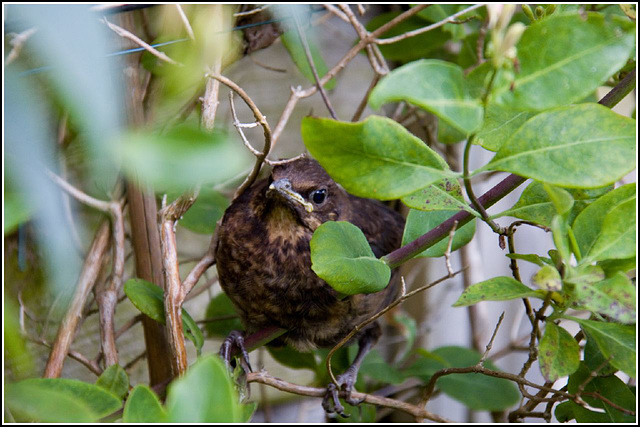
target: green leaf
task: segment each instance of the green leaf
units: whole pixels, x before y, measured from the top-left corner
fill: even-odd
[[[439,225],[457,213],[457,210],[442,210],[426,212],[411,209],[407,217],[402,241],[402,245],[406,245]],[[473,220],[456,231],[453,238],[451,250],[454,251],[467,244],[473,238],[476,227],[476,221]],[[436,244],[415,256],[417,257],[439,257],[445,254],[449,240],[448,236]]]
[[[467,6],[452,4],[435,4],[418,12],[418,16],[432,23],[436,23],[446,19],[450,16],[464,9]],[[442,27],[445,32],[450,34],[454,40],[462,40],[465,36],[465,30],[464,25],[456,24],[446,24]],[[459,18],[460,20],[465,18],[467,14],[464,14],[464,16]]]
[[[179,220],[179,224],[191,231],[201,234],[213,234],[216,228],[217,221],[223,216],[224,212],[229,205],[229,199],[218,192],[209,187],[204,186],[201,190],[196,201],[191,207]],[[167,203],[172,203],[181,193],[169,193],[167,199]]]
[[[614,260],[604,260],[597,263],[604,271],[606,277],[612,277],[619,272],[627,273],[636,268],[636,257],[624,259]]]
[[[381,80],[369,96],[369,105],[375,109],[388,102],[406,101],[416,105],[436,115],[454,128],[467,135],[478,129],[482,125],[483,109],[480,101],[471,97],[465,81],[462,68],[454,64],[438,60],[421,60],[412,62],[394,70]]]
[[[516,253],[512,254],[506,254],[507,257],[511,259],[522,260],[530,262],[535,264],[541,267],[548,265],[552,266],[554,265],[550,258],[542,257],[538,255],[534,254],[521,254]]]
[[[548,291],[562,291],[562,280],[560,274],[557,269],[553,266],[549,265],[544,265],[532,278],[532,283],[541,289]]]
[[[97,421],[99,417],[85,403],[66,393],[61,393],[47,386],[31,382],[20,382],[6,385],[4,396],[5,411],[9,411],[17,422],[67,423],[89,423]]]
[[[342,295],[351,295],[376,292],[385,288],[390,281],[391,271],[387,264],[376,258],[366,238],[360,229],[352,223],[328,221],[319,226],[316,230],[310,242],[312,267],[314,272]]]
[[[18,411],[33,419],[45,422],[90,422],[108,416],[122,407],[121,400],[108,391],[96,385],[77,380],[57,378],[53,379],[47,378],[32,378],[11,385],[11,394],[16,400],[21,396],[27,401],[20,404],[16,402]],[[42,405],[51,410],[51,414],[44,413],[42,408],[38,408],[37,405]],[[65,412],[72,409],[79,413]],[[59,404],[60,408],[54,408]],[[78,421],[79,417],[84,421]],[[36,398],[41,397],[42,401]]]
[[[447,211],[456,210],[464,210],[476,216],[480,215],[464,201],[461,187],[457,180],[453,179],[445,179],[419,190],[402,198],[402,202],[409,207],[415,209],[423,211],[430,211],[443,210]]]
[[[3,201],[4,201],[3,217],[4,235],[10,234],[16,230],[19,225],[29,220],[31,216],[32,211],[17,192],[13,191],[9,188],[7,188],[5,182],[5,188]]]
[[[569,231],[570,229],[565,218],[560,215],[555,215],[551,223],[551,227],[554,243],[561,257],[564,261],[568,263],[571,257],[571,253],[569,237]]]
[[[125,370],[117,364],[108,367],[100,376],[96,381],[96,385],[108,391],[121,400],[123,401],[129,390],[129,378]]]
[[[273,358],[282,365],[295,369],[308,369],[315,371],[319,367],[314,354],[309,352],[301,352],[287,345],[287,346],[278,347],[272,346],[267,346],[267,349]]]
[[[636,256],[636,200],[634,199],[620,204],[611,210],[606,216],[603,221],[601,230],[587,257],[589,261],[595,261],[607,259],[624,259]]]
[[[529,118],[533,117],[534,113],[514,110],[491,102],[486,109],[483,124],[481,128],[476,135],[474,143],[480,145],[484,148],[490,151],[498,151],[505,141],[507,141],[511,135],[517,131],[520,126],[526,122]]]
[[[593,338],[587,333],[586,336],[586,343],[584,347],[584,364],[592,371],[597,371],[599,376],[605,376],[615,374],[618,370],[609,364],[607,360],[601,352]]]
[[[142,279],[134,278],[126,281],[124,285],[124,292],[137,309],[152,319],[162,324],[165,324],[164,297],[164,293],[162,289],[154,284]],[[193,342],[199,355],[204,342],[202,332],[188,312],[183,307],[182,312],[183,329],[186,337]]]
[[[581,283],[575,285],[576,304],[577,304],[593,312],[602,314],[608,316],[617,321],[630,324],[636,322],[636,289],[627,276],[620,272],[613,277],[592,284],[588,283]]]
[[[558,326],[551,322],[546,322],[544,334],[540,342],[538,353],[539,353],[540,370],[546,379],[550,381],[555,381],[560,378],[571,374],[577,370],[580,362],[580,347],[574,338],[563,328]]]
[[[203,423],[224,422],[228,423],[241,422],[243,413],[230,376],[222,360],[216,356],[207,356],[201,358],[189,368],[184,376],[174,381],[169,387],[166,406],[170,423]]]
[[[574,204],[574,200],[570,193],[566,190],[550,185],[546,183],[543,183],[543,186],[553,204],[555,209],[558,214],[563,215],[570,211]]]
[[[624,65],[633,51],[635,38],[634,23],[617,20],[608,23],[600,13],[572,14],[555,14],[549,18],[532,23],[525,31],[517,47],[518,51],[519,69],[514,80],[493,90],[492,99],[514,108],[530,110],[543,110],[580,101],[593,92]]]
[[[223,318],[220,320],[212,321],[205,323],[205,330],[210,337],[227,337],[232,330],[242,330],[243,326],[238,313],[230,298],[223,292],[221,292],[212,299],[209,303],[206,310],[206,318],[208,319]],[[228,317],[233,316],[232,319]]]
[[[599,104],[581,104],[549,110],[535,116],[524,123],[501,148],[489,164],[481,169],[500,170],[514,173],[526,177],[564,187],[573,187],[588,188],[609,185],[625,175],[635,167],[635,121],[622,116]]]
[[[585,257],[589,255],[592,249],[594,244],[602,232],[603,223],[608,214],[618,206],[627,202],[636,200],[636,184],[632,183],[620,187],[604,195],[583,210],[575,219],[572,228],[582,255]]]
[[[500,411],[512,407],[521,397],[514,385],[508,380],[475,373],[453,374],[440,377],[436,384],[445,394],[461,402],[471,409],[478,410]],[[461,347],[451,346],[438,348],[426,359],[427,364],[414,366],[409,371],[413,376],[417,376],[426,382],[437,370],[454,367],[468,367],[476,365],[482,356],[474,350]],[[492,362],[486,360],[485,367],[494,370],[499,370]],[[424,361],[425,354],[421,352],[422,357]],[[424,368],[421,372],[419,368]]]
[[[399,384],[405,380],[405,375],[394,366],[391,364],[385,361],[378,351],[373,350],[367,354],[367,355],[362,363],[359,373],[360,374],[367,376],[382,383],[391,384]]]
[[[450,36],[440,28],[435,29],[400,41],[392,44],[384,44],[379,46],[381,52],[386,59],[392,61],[407,62],[426,57],[449,40]],[[416,16],[414,16],[401,22],[381,35],[381,38],[389,38],[424,27],[426,21]],[[367,31],[373,31],[398,16],[402,12],[388,12],[373,17],[366,25]]]
[[[349,192],[357,196],[385,200],[396,199],[412,193],[444,178],[458,176],[449,170],[445,161],[434,151],[396,122],[388,118],[377,116],[369,116],[366,120],[356,123],[349,123],[326,119],[306,117],[302,120],[302,135],[305,145],[314,158],[318,160],[332,178],[338,182]]]
[[[545,295],[537,291],[532,290],[520,282],[508,276],[499,276],[473,285],[466,289],[459,298],[453,305],[455,307],[471,305],[481,301],[502,301],[520,298],[533,297],[541,298]]]
[[[625,325],[573,318],[570,318],[579,323],[583,330],[592,337],[600,349],[605,358],[612,357],[610,364],[626,373],[635,379],[636,373],[636,354],[635,350],[636,344],[635,325]]]
[[[294,63],[300,72],[311,82],[315,84],[316,82],[297,30],[293,29],[285,32],[280,36],[283,44],[289,53]],[[327,73],[328,68],[315,42],[311,32],[306,32],[307,43],[318,75],[321,79]],[[335,78],[331,78],[324,86],[328,91],[335,87],[336,82]]]
[[[618,406],[633,411],[636,406],[636,397],[633,391],[619,378],[614,375],[591,377],[591,370],[582,362],[579,368],[574,374],[570,376],[567,386],[569,393],[576,394],[581,387],[588,393],[595,393]],[[584,394],[582,397],[587,402],[590,407],[604,409],[604,412],[596,412],[576,405],[577,408],[573,407],[573,412],[578,422],[605,422],[610,423],[635,422],[635,416],[625,414],[614,407],[604,400]]]
[[[123,419],[124,423],[167,423],[167,413],[155,393],[147,385],[138,385],[133,389],[128,398],[124,408]]]
[[[249,156],[242,144],[221,131],[217,130],[211,133],[185,124],[173,128],[163,134],[146,131],[131,133],[111,144],[116,155],[121,157],[124,169],[130,175],[152,185],[156,191],[172,191],[183,192],[202,182],[214,183],[223,181],[234,177],[249,165]]]
[[[545,191],[543,183],[534,181],[525,188],[516,204],[512,208],[491,217],[496,218],[504,216],[512,216],[546,226],[550,227],[552,220],[556,213],[556,210],[547,192]],[[607,186],[594,189],[564,189],[574,198],[574,204],[570,213],[567,217],[567,220],[570,224],[587,206],[595,201],[601,196],[611,190],[613,186]]]

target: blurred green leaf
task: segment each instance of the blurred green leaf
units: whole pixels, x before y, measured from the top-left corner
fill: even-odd
[[[435,4],[418,12],[418,16],[432,23],[435,23],[444,20],[450,16],[462,10],[468,6],[453,4]],[[454,40],[462,40],[465,36],[465,30],[464,25],[458,24],[449,24],[442,26],[443,31],[449,33]],[[468,14],[464,14],[459,20],[464,19]]]
[[[164,293],[162,289],[154,284],[142,279],[134,278],[126,281],[124,285],[124,292],[134,305],[140,311],[161,324],[165,324],[164,297]],[[199,355],[204,342],[201,330],[193,319],[183,307],[182,312],[183,329],[185,336],[193,342]]]
[[[403,337],[405,342],[404,353],[400,358],[403,359],[410,353],[413,348],[418,332],[418,328],[415,319],[404,313],[400,312],[393,315],[394,325],[400,332]]]
[[[563,328],[554,324],[553,322],[545,322],[545,330],[538,349],[540,369],[545,378],[550,381],[555,381],[560,378],[571,374],[577,370],[580,362],[580,347],[574,338]]]
[[[19,193],[5,186],[4,197],[4,208],[3,213],[4,235],[13,233],[19,225],[29,220],[32,214],[32,211],[26,203],[22,199]]]
[[[315,84],[316,82],[297,30],[293,29],[285,32],[280,36],[283,44],[289,53],[298,70],[303,74],[306,79]],[[307,42],[313,61],[315,67],[319,77],[321,78],[327,73],[328,68],[314,39],[312,32],[308,31],[306,34]],[[336,84],[335,78],[331,78],[324,86],[325,89],[330,90],[334,88]]]
[[[621,116],[600,104],[580,104],[546,111],[535,116],[523,124],[500,149],[490,163],[482,169],[507,171],[529,178],[563,187],[593,188],[611,184],[632,170],[635,166],[636,125],[634,120]]]
[[[369,96],[369,105],[375,109],[388,102],[406,101],[416,105],[434,114],[467,136],[482,125],[483,115],[483,109],[480,101],[471,97],[464,76],[462,68],[454,64],[438,60],[418,60],[405,65],[392,71],[379,82]]]
[[[407,62],[426,57],[449,40],[451,36],[439,28],[435,29],[416,36],[408,38],[392,44],[384,44],[379,46],[381,52],[385,58],[391,61]],[[409,32],[423,27],[427,25],[424,20],[416,16],[403,21],[386,32],[379,38],[389,38]],[[388,12],[373,17],[366,25],[367,31],[373,31],[398,16],[402,12]]]
[[[156,394],[146,385],[141,384],[136,386],[130,394],[124,407],[123,418],[124,423],[167,423],[167,414]]]
[[[106,369],[104,371],[96,381],[96,385],[108,391],[121,400],[123,401],[129,390],[129,378],[125,370],[117,364],[110,366]]]
[[[122,402],[110,392],[96,385],[76,380],[57,378],[53,379],[47,378],[33,378],[11,384],[7,394],[9,407],[19,413],[27,419],[42,422],[93,422],[109,415],[121,408]]]
[[[572,196],[568,191],[558,187],[544,183],[543,182],[543,187],[547,193],[555,209],[558,214],[563,215],[570,211],[574,204],[574,200]]]
[[[319,226],[314,233],[310,242],[312,269],[316,274],[342,295],[351,295],[376,292],[385,288],[389,283],[391,271],[387,264],[376,258],[365,236],[358,227],[350,223],[342,221],[328,221]]]
[[[374,350],[368,353],[363,362],[358,375],[364,375],[386,384],[399,384],[405,379],[405,375],[392,364],[385,361],[378,351]]]
[[[236,143],[225,132],[218,130],[210,133],[185,124],[173,128],[163,134],[146,131],[132,133],[113,144],[114,152],[121,157],[125,172],[152,185],[156,191],[172,191],[183,192],[202,182],[213,183],[231,179],[249,165],[249,155],[240,143]]]
[[[210,337],[227,337],[232,330],[243,330],[243,326],[238,313],[230,298],[222,291],[212,299],[209,303],[206,310],[206,319],[213,319],[220,318],[222,320],[210,321],[205,324],[205,330]]]
[[[610,364],[634,378],[636,375],[636,344],[635,325],[626,325],[573,318],[570,319],[578,322],[585,332],[591,336],[598,346],[605,358],[612,357]]]
[[[287,345],[281,347],[267,346],[267,349],[273,358],[282,365],[295,369],[308,369],[315,372],[319,367],[314,354],[309,352],[301,352]]]
[[[603,223],[608,214],[618,206],[632,200],[635,201],[636,197],[636,184],[632,183],[620,187],[604,195],[583,210],[575,219],[572,228],[581,253],[585,257],[590,253],[595,243],[602,231]]]
[[[636,256],[636,198],[617,205],[605,217],[602,223],[602,227],[599,234],[587,256],[586,262],[595,260],[614,259],[624,259]]]
[[[302,120],[302,135],[305,145],[314,158],[318,160],[328,173],[350,193],[358,196],[384,200],[399,198],[412,193],[434,182],[457,175],[449,170],[445,161],[434,151],[396,122],[385,117],[370,116],[363,121],[356,123],[349,123],[326,119],[306,117]]]
[[[471,305],[481,301],[502,301],[520,298],[530,297],[543,298],[544,294],[529,288],[520,282],[508,276],[499,276],[473,285],[466,289],[459,298],[453,305],[455,307]]]
[[[402,241],[402,245],[406,245],[439,225],[457,213],[457,210],[442,210],[426,212],[411,209],[407,217]],[[452,243],[451,250],[454,251],[467,244],[474,236],[477,222],[473,220],[455,231]],[[446,238],[417,255],[415,257],[440,257],[444,255],[447,249],[449,238]]]
[[[631,22],[618,19],[609,22],[600,14],[587,12],[586,14],[574,13],[565,14],[557,13],[545,19],[534,22],[525,30],[517,47],[518,51],[519,69],[513,81],[503,85],[497,85],[492,92],[492,99],[514,108],[530,110],[543,110],[580,101],[593,92],[625,64],[634,49],[635,25]],[[544,48],[541,48],[541,40],[544,40]]]
[[[170,423],[208,423],[219,422],[234,423],[243,421],[243,412],[233,385],[232,380],[222,360],[216,356],[206,356],[198,359],[196,363],[192,365],[182,377],[173,381],[169,387],[166,406]]]

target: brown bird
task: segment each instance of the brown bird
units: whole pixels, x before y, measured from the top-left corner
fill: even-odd
[[[275,167],[270,177],[255,184],[235,200],[226,211],[219,229],[216,262],[221,286],[238,310],[248,333],[275,326],[288,330],[278,340],[303,351],[321,347],[333,347],[357,325],[388,305],[398,294],[397,274],[393,273],[390,285],[378,293],[354,295],[340,300],[337,292],[311,270],[310,247],[309,243],[316,228],[326,221],[347,221],[362,229],[376,257],[382,256],[400,247],[404,222],[402,216],[379,202],[350,195],[332,179],[315,160],[304,157]],[[341,389],[345,389],[347,402],[354,405],[359,404],[351,396],[361,362],[380,336],[380,326],[373,323],[357,335],[359,350],[353,363],[344,374],[337,377]],[[322,405],[328,413],[336,412],[344,416],[343,408],[338,399],[338,388],[330,383]],[[233,332],[223,345],[220,352],[228,361],[231,346],[238,345],[246,358],[241,333]]]

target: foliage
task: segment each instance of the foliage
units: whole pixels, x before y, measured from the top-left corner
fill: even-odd
[[[476,228],[487,224],[511,245],[505,260],[511,263],[513,276],[490,277],[464,289],[451,310],[488,301],[525,301],[531,328],[528,359],[520,375],[505,372],[476,350],[451,345],[432,349],[413,348],[418,334],[415,320],[395,313],[395,322],[407,342],[393,364],[374,350],[365,357],[356,389],[367,391],[413,378],[477,411],[510,412],[516,417],[531,397],[519,395],[529,366],[536,362],[543,377],[550,382],[567,379],[567,389],[549,391],[548,417],[553,407],[558,421],[599,422],[634,422],[635,391],[623,380],[636,377],[636,284],[630,273],[636,265],[636,184],[616,184],[636,167],[636,122],[599,103],[594,95],[599,86],[617,86],[635,66],[635,10],[626,6],[522,6],[522,12],[514,15],[511,6],[483,6],[446,23],[442,21],[466,8],[459,5],[436,5],[420,11],[377,37],[382,40],[439,23],[444,25],[394,43],[379,45],[381,55],[398,65],[377,83],[368,96],[368,106],[377,112],[356,123],[309,116],[300,123],[304,146],[338,183],[354,195],[381,200],[400,200],[409,210],[401,248],[377,260],[360,229],[348,223],[328,222],[318,227],[311,242],[312,269],[343,297],[377,291],[388,285],[393,257],[446,257],[473,239]],[[125,94],[115,60],[106,60],[115,47],[106,42],[104,28],[86,6],[19,6],[9,10],[13,17],[39,29],[20,61],[6,64],[6,111],[5,238],[16,238],[33,224],[39,249],[34,256],[49,275],[44,299],[57,321],[68,302],[81,269],[67,230],[63,196],[46,171],[62,174],[57,158],[69,158],[74,181],[92,198],[120,200],[119,173],[152,189],[169,204],[194,187],[203,186],[196,202],[176,223],[195,233],[211,235],[231,199],[217,187],[250,167],[250,156],[229,130],[201,130],[192,119],[174,120],[176,110],[206,86],[203,70],[218,56],[225,66],[240,57],[239,32],[231,30],[233,7],[218,13],[213,9],[188,8],[197,42],[171,45],[166,51],[181,65],[170,64],[145,51],[140,64],[161,87],[157,92],[158,116],[150,126],[124,131]],[[181,309],[184,335],[194,343],[198,357],[183,376],[169,384],[165,400],[148,384],[134,384],[120,365],[99,366],[95,384],[70,378],[23,378],[33,371],[31,358],[19,359],[27,348],[17,308],[24,303],[13,296],[5,305],[5,354],[16,379],[5,384],[5,419],[20,422],[247,422],[256,406],[241,403],[231,373],[218,357],[201,355],[205,335],[190,314]],[[471,179],[505,172],[530,180],[514,205],[490,215],[478,208]],[[136,277],[123,282],[125,295],[141,313],[164,325],[167,294],[154,284]],[[288,28],[281,39],[299,72],[315,85],[307,52],[322,78],[329,70],[319,46],[310,35],[308,53],[296,29]],[[392,103],[399,113],[438,123],[435,138],[446,144],[465,144],[463,166],[454,168],[443,155],[443,145],[426,136],[427,143],[385,113]],[[326,348],[304,353],[287,347],[268,350],[280,365],[312,371],[317,385],[327,385]],[[208,337],[221,337],[242,326],[229,299],[220,293],[206,308]],[[514,227],[525,224],[550,231],[553,243],[545,256],[513,250]],[[416,240],[461,211],[468,213],[470,220],[434,244],[417,246]],[[69,113],[64,126],[70,128],[54,151],[48,123],[61,117],[61,110]],[[103,214],[87,210],[78,221],[83,238],[103,219]],[[493,154],[490,161],[470,171],[469,150],[473,144]],[[378,14],[359,30],[374,31],[403,14],[395,11]],[[376,421],[376,407],[368,404],[359,409],[345,405],[355,421]],[[345,368],[355,355],[353,347],[336,352],[333,370]],[[539,267],[531,280],[522,280],[517,267],[523,260]],[[183,31],[160,26],[151,30],[162,42]],[[228,35],[222,39],[208,23],[223,18]],[[25,70],[42,65],[52,67],[47,74],[32,76]],[[337,75],[323,85],[329,91],[340,81]],[[509,216],[521,220],[507,228],[508,220]]]

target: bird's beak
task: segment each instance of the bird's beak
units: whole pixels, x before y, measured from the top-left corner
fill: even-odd
[[[300,204],[310,214],[313,210],[313,205],[307,201],[298,193],[293,190],[291,183],[288,179],[284,178],[272,182],[268,189],[267,194],[268,195],[276,193],[283,197],[290,202]]]

